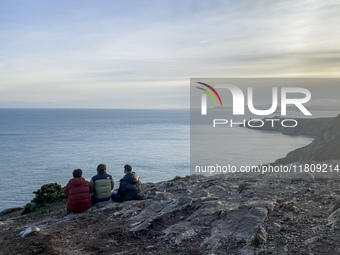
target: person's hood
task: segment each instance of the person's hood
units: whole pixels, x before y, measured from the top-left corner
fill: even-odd
[[[134,184],[134,183],[138,183],[140,178],[135,172],[131,172],[133,173],[129,173],[125,174],[125,175],[121,180]]]
[[[86,181],[83,177],[78,177],[80,178],[74,178],[69,181],[69,183],[75,186],[78,186],[82,184]]]

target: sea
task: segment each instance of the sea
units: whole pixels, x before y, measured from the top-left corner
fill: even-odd
[[[1,108],[0,116],[0,211],[9,208],[23,206],[34,198],[33,192],[39,189],[43,185],[49,183],[59,183],[64,187],[72,176],[72,170],[80,168],[83,172],[83,177],[89,181],[96,173],[97,165],[102,163],[107,165],[107,172],[112,175],[115,181],[115,188],[118,188],[119,180],[123,177],[124,165],[129,163],[140,177],[142,182],[159,182],[190,174],[190,110],[143,110],[121,109],[9,109]],[[241,129],[242,136],[252,137],[245,153],[249,162],[259,162],[266,163],[285,156],[289,151],[308,144],[313,140],[309,137],[290,137],[274,132],[262,132],[241,128],[236,128],[227,133],[229,144],[239,144],[238,135]],[[281,144],[273,150],[269,148],[267,143],[262,143],[267,138],[275,140],[275,144]],[[227,155],[236,162],[241,160],[241,154],[234,151]],[[258,151],[262,151],[259,159]]]

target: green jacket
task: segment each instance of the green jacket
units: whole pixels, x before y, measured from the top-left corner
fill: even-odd
[[[97,175],[93,176],[90,181],[91,191],[98,199],[108,198],[111,197],[111,190],[113,189],[114,185],[114,181],[111,175],[108,174],[104,171],[100,171]]]

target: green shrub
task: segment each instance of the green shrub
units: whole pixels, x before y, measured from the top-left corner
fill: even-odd
[[[198,175],[194,174],[192,175],[187,175],[184,177],[178,176],[176,176],[172,179],[168,181],[173,182],[174,182],[182,180],[185,180],[198,178],[205,177],[202,175]]]
[[[23,214],[26,214],[44,208],[48,205],[51,205],[65,200],[66,196],[61,185],[56,183],[49,183],[51,184],[46,184],[42,186],[38,191],[32,192],[35,194],[35,198],[29,203],[24,207]]]
[[[188,176],[183,177],[179,176],[175,176],[173,179],[169,180],[169,181],[173,182],[183,180],[189,179],[191,177],[187,175]]]
[[[36,211],[41,207],[37,208],[39,207],[34,203],[32,202],[27,204],[26,204],[22,212],[22,214],[27,214],[34,211]]]
[[[260,240],[259,236],[255,235],[254,235],[250,241],[250,246],[256,247],[257,246],[260,244]]]

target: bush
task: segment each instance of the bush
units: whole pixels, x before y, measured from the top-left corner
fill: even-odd
[[[183,180],[186,180],[190,178],[190,176],[186,175],[188,176],[183,177],[179,176],[176,176],[172,179],[168,181],[172,182]]]
[[[26,204],[22,212],[22,214],[27,214],[31,212],[36,211],[40,208],[42,208],[37,206],[36,205],[36,204],[32,202],[27,204]]]
[[[26,214],[44,208],[48,205],[51,205],[65,200],[66,196],[61,185],[56,183],[49,183],[51,184],[46,184],[42,186],[38,191],[32,192],[35,194],[35,198],[29,203],[24,207],[23,214]]]
[[[173,182],[184,180],[199,178],[204,177],[203,175],[199,175],[193,174],[195,175],[187,175],[184,177],[178,176],[176,176],[172,179],[168,181]]]
[[[250,246],[256,247],[260,244],[260,240],[259,236],[255,235],[254,235],[250,241]]]

